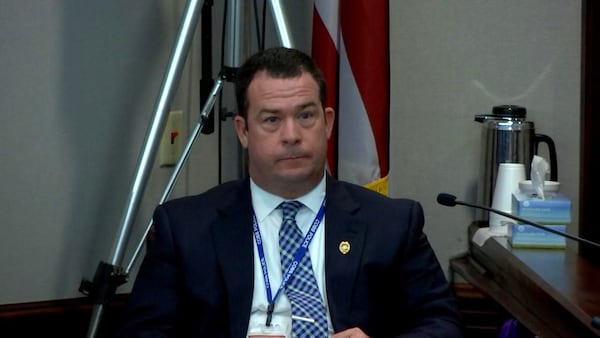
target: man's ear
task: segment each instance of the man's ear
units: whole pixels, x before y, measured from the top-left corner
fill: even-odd
[[[324,111],[324,112],[326,127],[327,138],[329,139],[331,136],[334,124],[335,118],[335,113],[334,109],[330,107],[326,107]]]
[[[248,131],[246,123],[246,121],[242,116],[236,115],[234,118],[234,125],[237,136],[240,143],[243,148],[246,149],[248,144],[247,135]]]

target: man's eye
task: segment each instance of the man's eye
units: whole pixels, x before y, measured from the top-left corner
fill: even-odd
[[[266,117],[264,120],[265,123],[270,123],[268,124],[276,123],[278,120],[279,119],[275,116],[268,116],[270,117]]]
[[[308,112],[304,111],[306,112],[302,112],[299,114],[299,118],[302,119],[306,119],[310,118],[312,114],[309,112]]]
[[[312,125],[316,119],[316,116],[314,112],[309,111],[305,111],[298,114],[298,118],[303,127],[304,126],[307,127]]]

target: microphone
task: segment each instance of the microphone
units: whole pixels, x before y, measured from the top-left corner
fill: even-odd
[[[452,207],[456,205],[462,205],[492,212],[518,221],[555,234],[590,246],[596,248],[600,248],[600,244],[586,239],[546,227],[538,223],[504,212],[500,210],[485,206],[473,204],[462,201],[456,199],[456,196],[446,193],[440,193],[437,197],[437,202],[442,205]]]
[[[600,248],[600,244],[586,239],[558,231],[544,226],[538,223],[518,217],[508,213],[486,206],[473,204],[458,200],[456,196],[446,193],[440,193],[437,197],[437,202],[442,205],[450,207],[454,207],[456,205],[462,205],[492,212],[527,224],[535,227],[579,242],[596,248]],[[600,329],[600,316],[593,316],[590,325],[596,329]]]

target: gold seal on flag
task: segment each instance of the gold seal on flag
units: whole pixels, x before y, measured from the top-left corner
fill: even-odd
[[[350,251],[350,243],[347,241],[342,241],[341,243],[340,241],[339,248],[338,246],[340,253],[341,253],[345,255],[346,254]]]

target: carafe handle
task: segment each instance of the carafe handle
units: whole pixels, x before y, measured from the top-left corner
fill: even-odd
[[[558,181],[556,151],[554,142],[551,137],[544,134],[535,134],[534,153],[537,154],[538,148],[538,143],[545,143],[547,144],[550,157],[550,181]]]

